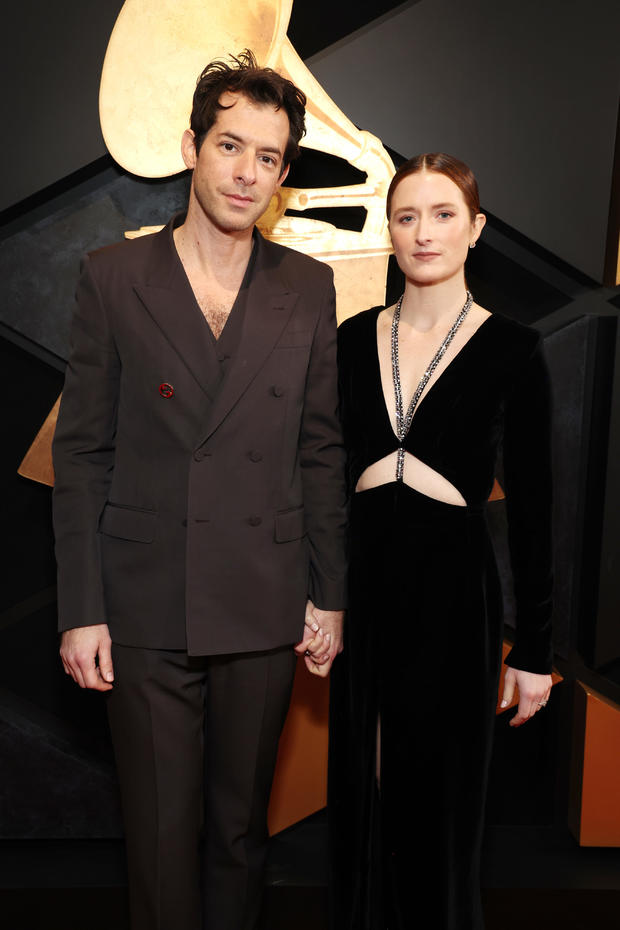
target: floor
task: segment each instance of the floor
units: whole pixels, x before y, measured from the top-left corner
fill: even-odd
[[[549,828],[497,827],[488,829],[483,860],[483,895],[487,930],[607,930],[620,926],[620,849],[581,849],[568,833]],[[127,902],[121,846],[114,843],[45,843],[1,841],[0,846],[0,926],[5,930],[128,930]],[[272,839],[261,930],[326,930],[327,896],[325,874],[325,814],[321,812]],[[417,926],[413,910],[410,930],[432,930]]]
[[[599,890],[487,889],[484,893],[486,930],[567,930],[612,930],[618,926],[620,910],[620,892]],[[130,930],[126,915],[126,892],[123,888],[55,889],[0,890],[0,918],[3,930]],[[304,887],[270,886],[267,890],[260,930],[327,930],[326,915],[326,891],[324,887]],[[415,913],[410,927],[415,930]]]

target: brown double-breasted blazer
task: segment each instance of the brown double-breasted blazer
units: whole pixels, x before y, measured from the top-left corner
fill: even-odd
[[[84,261],[72,331],[72,346],[53,449],[55,470],[54,515],[59,576],[59,629],[108,622],[114,642],[150,648],[186,648],[194,655],[265,650],[296,641],[302,635],[306,597],[325,609],[343,608],[345,595],[343,446],[337,408],[334,294],[331,270],[325,265],[256,236],[256,255],[239,345],[215,394],[208,361],[214,345],[174,247],[172,221],[161,232],[91,253]]]

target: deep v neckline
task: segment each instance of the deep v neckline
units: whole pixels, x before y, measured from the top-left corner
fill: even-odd
[[[438,375],[430,380],[418,403],[408,432],[410,432],[418,416],[420,409],[436,386],[459,358],[478,334],[495,315],[491,312],[488,317],[482,321],[459,350]],[[388,404],[383,385],[379,347],[378,330],[380,309],[375,320],[374,331],[374,351],[380,390],[383,401],[383,407],[390,431],[396,440],[400,440],[393,427]],[[393,385],[391,379],[389,383]]]

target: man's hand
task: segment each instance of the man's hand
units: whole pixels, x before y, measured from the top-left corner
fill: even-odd
[[[548,703],[552,685],[552,679],[550,675],[532,673],[507,667],[504,685],[504,691],[501,706],[506,707],[512,702],[516,685],[519,691],[519,700],[518,711],[509,722],[510,726],[517,727],[521,725]]]
[[[66,673],[70,675],[80,687],[103,691],[108,691],[112,688],[113,674],[113,667],[111,655],[111,640],[107,624],[100,624],[90,626],[74,628],[62,633],[60,655]]]
[[[327,677],[334,659],[342,650],[342,630],[344,615],[344,611],[328,611],[315,607],[312,601],[308,600],[305,615],[306,619],[303,640],[293,648],[298,655],[303,655],[307,667],[310,672],[321,677]]]

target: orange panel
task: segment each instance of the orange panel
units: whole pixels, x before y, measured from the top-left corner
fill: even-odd
[[[329,681],[310,674],[305,667],[303,660],[299,658],[295,679],[291,704],[280,743],[277,766],[269,808],[269,830],[271,835],[280,831],[324,807],[327,801],[328,710],[329,702]]]
[[[585,696],[585,730],[584,735],[581,786],[581,801],[579,821],[579,843],[583,846],[620,846],[620,706],[592,690],[579,681],[577,686]]]
[[[505,495],[503,490],[497,479],[494,479],[493,487],[491,493],[489,497],[489,501],[494,501],[501,500],[505,499]]]
[[[54,475],[51,452],[51,446],[56,424],[61,399],[60,395],[34,440],[18,469],[18,473],[24,477],[50,486],[54,486]]]

